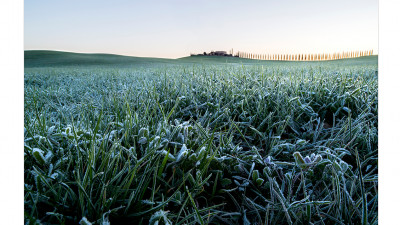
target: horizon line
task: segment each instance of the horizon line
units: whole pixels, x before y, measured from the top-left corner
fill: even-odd
[[[90,52],[72,51],[68,50],[50,49],[24,49],[24,53],[26,51],[44,51],[63,52],[67,53],[86,54],[100,54],[111,55],[127,57],[149,58],[166,59],[178,59],[187,57],[191,57],[193,53],[190,53],[187,55],[175,58],[168,58],[152,56],[146,56],[128,55],[115,53],[103,52]],[[361,50],[356,50],[352,51],[338,51],[331,53],[322,53],[324,52],[316,53],[250,53],[242,51],[238,51],[234,54],[239,53],[245,53],[257,55],[269,55],[267,54],[274,55],[296,55],[309,54],[307,55],[313,54],[311,55],[318,54],[333,54],[347,52],[361,52]],[[369,49],[374,52],[369,56],[378,56],[379,52],[375,53],[374,49]],[[239,58],[243,58],[250,59],[250,58],[243,57],[239,57]],[[213,50],[209,52],[217,52]],[[198,53],[198,54],[202,54],[203,53]],[[193,54],[197,55],[197,53]]]

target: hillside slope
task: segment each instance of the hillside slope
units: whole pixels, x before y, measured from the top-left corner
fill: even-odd
[[[29,50],[24,52],[24,58],[25,60],[24,65],[26,68],[31,67],[47,67],[70,66],[78,66],[101,65],[131,65],[153,63],[171,63],[175,60],[171,59],[150,58],[140,57],[135,57],[118,55],[110,54],[94,54],[80,53],[64,52],[56,51],[34,50]]]
[[[378,56],[369,56],[350,59],[335,60],[331,61],[309,62],[272,61],[257,60],[233,57],[211,56],[192,56],[174,59],[139,57],[117,55],[111,54],[99,54],[77,53],[56,51],[40,50],[28,50],[24,52],[24,64],[25,68],[38,67],[90,66],[115,66],[128,67],[140,65],[167,64],[241,64],[245,65],[249,64],[270,65],[319,65],[331,65],[335,66],[340,65],[346,66],[347,65],[373,65],[378,63]]]

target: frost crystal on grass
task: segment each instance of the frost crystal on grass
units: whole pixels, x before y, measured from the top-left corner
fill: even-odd
[[[85,217],[82,217],[82,218],[79,223],[81,225],[92,225],[92,223],[88,221],[89,220]]]
[[[311,166],[313,166],[320,162],[322,160],[322,156],[318,154],[316,156],[315,154],[310,156],[303,157],[299,152],[294,152],[293,155],[295,159],[296,165],[302,169],[305,169]]]
[[[147,137],[149,134],[149,130],[146,128],[141,128],[138,133],[138,136],[141,137]]]
[[[45,158],[43,155],[43,151],[37,148],[33,148],[32,153],[32,154],[37,162],[41,165],[44,165],[46,163],[46,159]]]
[[[185,158],[188,154],[188,150],[185,144],[183,144],[181,149],[178,153],[176,159],[177,163],[178,162]]]

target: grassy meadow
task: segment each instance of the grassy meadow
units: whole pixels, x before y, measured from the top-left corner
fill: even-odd
[[[199,56],[171,59],[143,58],[101,54],[85,54],[45,51],[25,51],[24,98],[24,190],[25,223],[62,224],[303,224],[378,224],[378,218],[378,56],[322,62],[299,62],[265,61],[238,58]]]

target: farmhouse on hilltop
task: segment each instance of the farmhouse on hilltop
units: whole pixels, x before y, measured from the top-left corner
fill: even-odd
[[[209,53],[205,52],[202,54],[191,54],[191,56],[197,56],[195,55],[202,56],[200,55],[211,56],[224,56],[233,57],[238,57],[237,55],[233,56],[233,54],[231,53],[229,54],[225,51],[212,51]],[[233,50],[232,51],[233,53]]]

